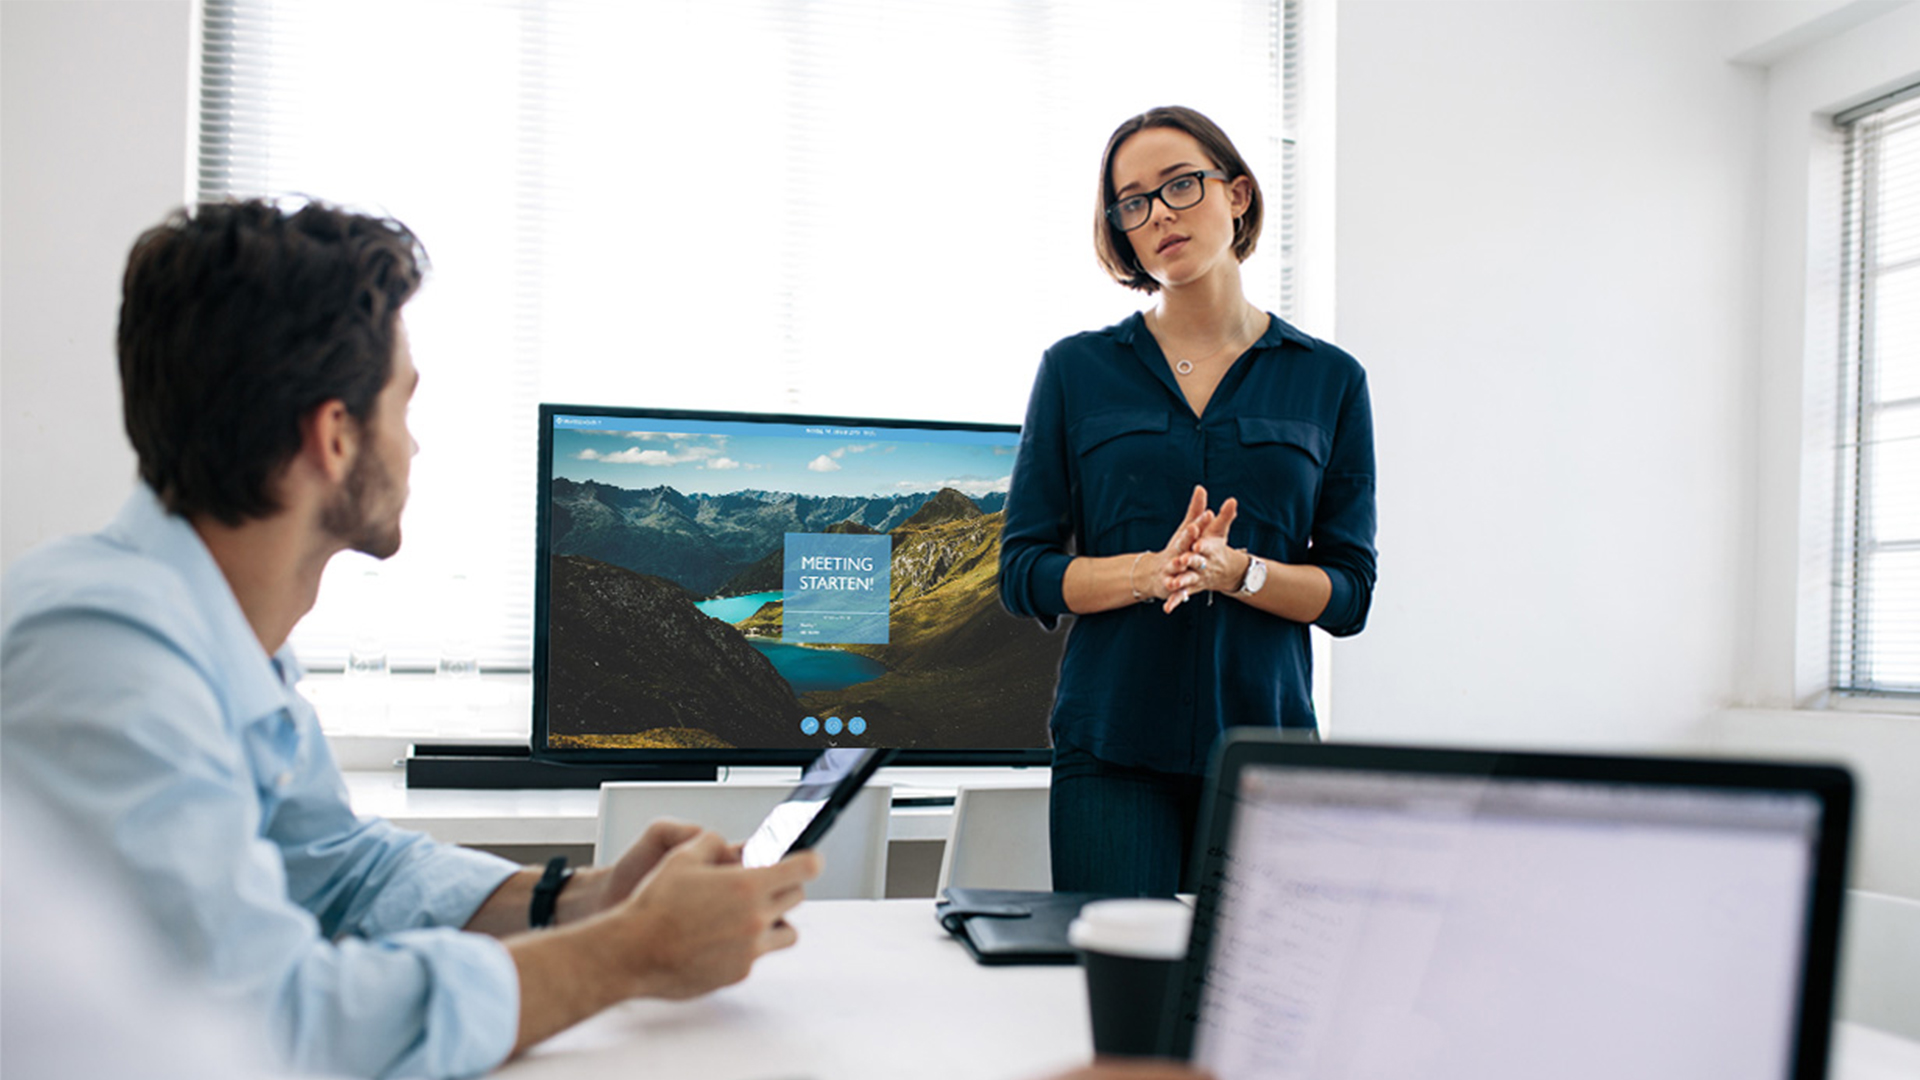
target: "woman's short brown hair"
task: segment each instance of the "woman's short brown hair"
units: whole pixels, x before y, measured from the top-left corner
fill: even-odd
[[[1244,262],[1254,251],[1263,223],[1264,199],[1257,179],[1224,131],[1203,114],[1184,106],[1163,106],[1148,110],[1123,122],[1109,137],[1101,160],[1099,193],[1095,211],[1095,253],[1102,266],[1121,284],[1150,294],[1158,291],[1162,286],[1141,267],[1125,234],[1108,220],[1105,210],[1116,198],[1112,174],[1113,157],[1122,143],[1136,133],[1147,128],[1173,128],[1191,135],[1230,181],[1246,176],[1252,186],[1249,204],[1243,215],[1235,221],[1233,251],[1237,260]]]

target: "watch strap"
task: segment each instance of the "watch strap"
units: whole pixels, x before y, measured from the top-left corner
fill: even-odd
[[[567,866],[568,858],[559,854],[548,861],[540,879],[534,886],[529,911],[529,925],[533,928],[544,928],[553,924],[559,894],[571,878],[574,871]]]

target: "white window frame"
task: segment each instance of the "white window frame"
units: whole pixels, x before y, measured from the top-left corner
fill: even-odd
[[[1832,695],[1879,704],[1893,702],[1920,704],[1920,680],[1900,668],[1898,648],[1885,643],[1886,632],[1900,633],[1900,622],[1886,618],[1886,583],[1877,572],[1880,560],[1891,554],[1920,558],[1920,535],[1886,535],[1882,523],[1890,513],[1920,504],[1920,473],[1908,473],[1882,442],[1884,424],[1920,425],[1920,395],[1904,394],[1894,401],[1882,386],[1883,345],[1876,333],[1883,301],[1882,278],[1902,272],[1920,273],[1920,248],[1890,265],[1882,250],[1891,209],[1883,205],[1882,167],[1888,123],[1896,124],[1909,145],[1920,131],[1920,87],[1918,83],[1836,115],[1833,122],[1847,143],[1842,160],[1839,323],[1838,328],[1840,385],[1837,392],[1834,609],[1830,683]],[[1899,209],[1911,214],[1920,207],[1920,185],[1893,194],[1907,199]],[[1920,650],[1920,618],[1905,629]]]
[[[1756,48],[1733,58],[1755,67],[1761,83],[1760,211],[1753,236],[1756,287],[1755,368],[1748,389],[1757,411],[1743,455],[1751,457],[1752,543],[1738,558],[1738,575],[1751,584],[1739,595],[1739,637],[1734,644],[1735,693],[1728,710],[1759,730],[1775,721],[1796,732],[1866,730],[1832,712],[1907,716],[1920,709],[1894,699],[1865,699],[1831,693],[1838,428],[1842,140],[1832,117],[1919,80],[1920,6],[1853,11],[1846,20],[1807,23],[1779,47]]]

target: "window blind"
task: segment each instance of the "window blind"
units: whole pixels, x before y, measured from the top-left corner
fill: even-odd
[[[1845,140],[1841,423],[1838,532],[1832,679],[1835,689],[1845,693],[1920,696],[1920,98],[1910,91],[1841,117]]]
[[[1190,104],[1222,124],[1251,163],[1269,199],[1267,231],[1244,272],[1250,296],[1284,316],[1292,315],[1295,4],[1290,0],[1197,0],[1174,7],[1137,0],[654,0],[646,4],[511,0],[205,0],[196,147],[199,198],[302,194],[393,214],[421,235],[435,268],[406,315],[422,383],[410,415],[419,444],[401,554],[382,565],[352,554],[336,558],[293,642],[310,668],[339,668],[354,645],[385,650],[394,668],[431,668],[444,653],[472,652],[487,670],[526,670],[531,658],[536,409],[538,401],[1019,422],[1041,350],[1064,334],[1114,323],[1145,301],[1104,277],[1090,245],[1099,157],[1105,138],[1122,119],[1157,104]]]

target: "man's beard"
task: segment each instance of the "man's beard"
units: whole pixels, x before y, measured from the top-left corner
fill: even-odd
[[[370,450],[362,450],[351,468],[340,496],[323,510],[321,524],[329,533],[346,541],[349,548],[379,559],[389,558],[398,551],[402,540],[398,514],[388,521],[374,521],[369,518],[368,504],[380,501],[394,486],[391,477]]]

